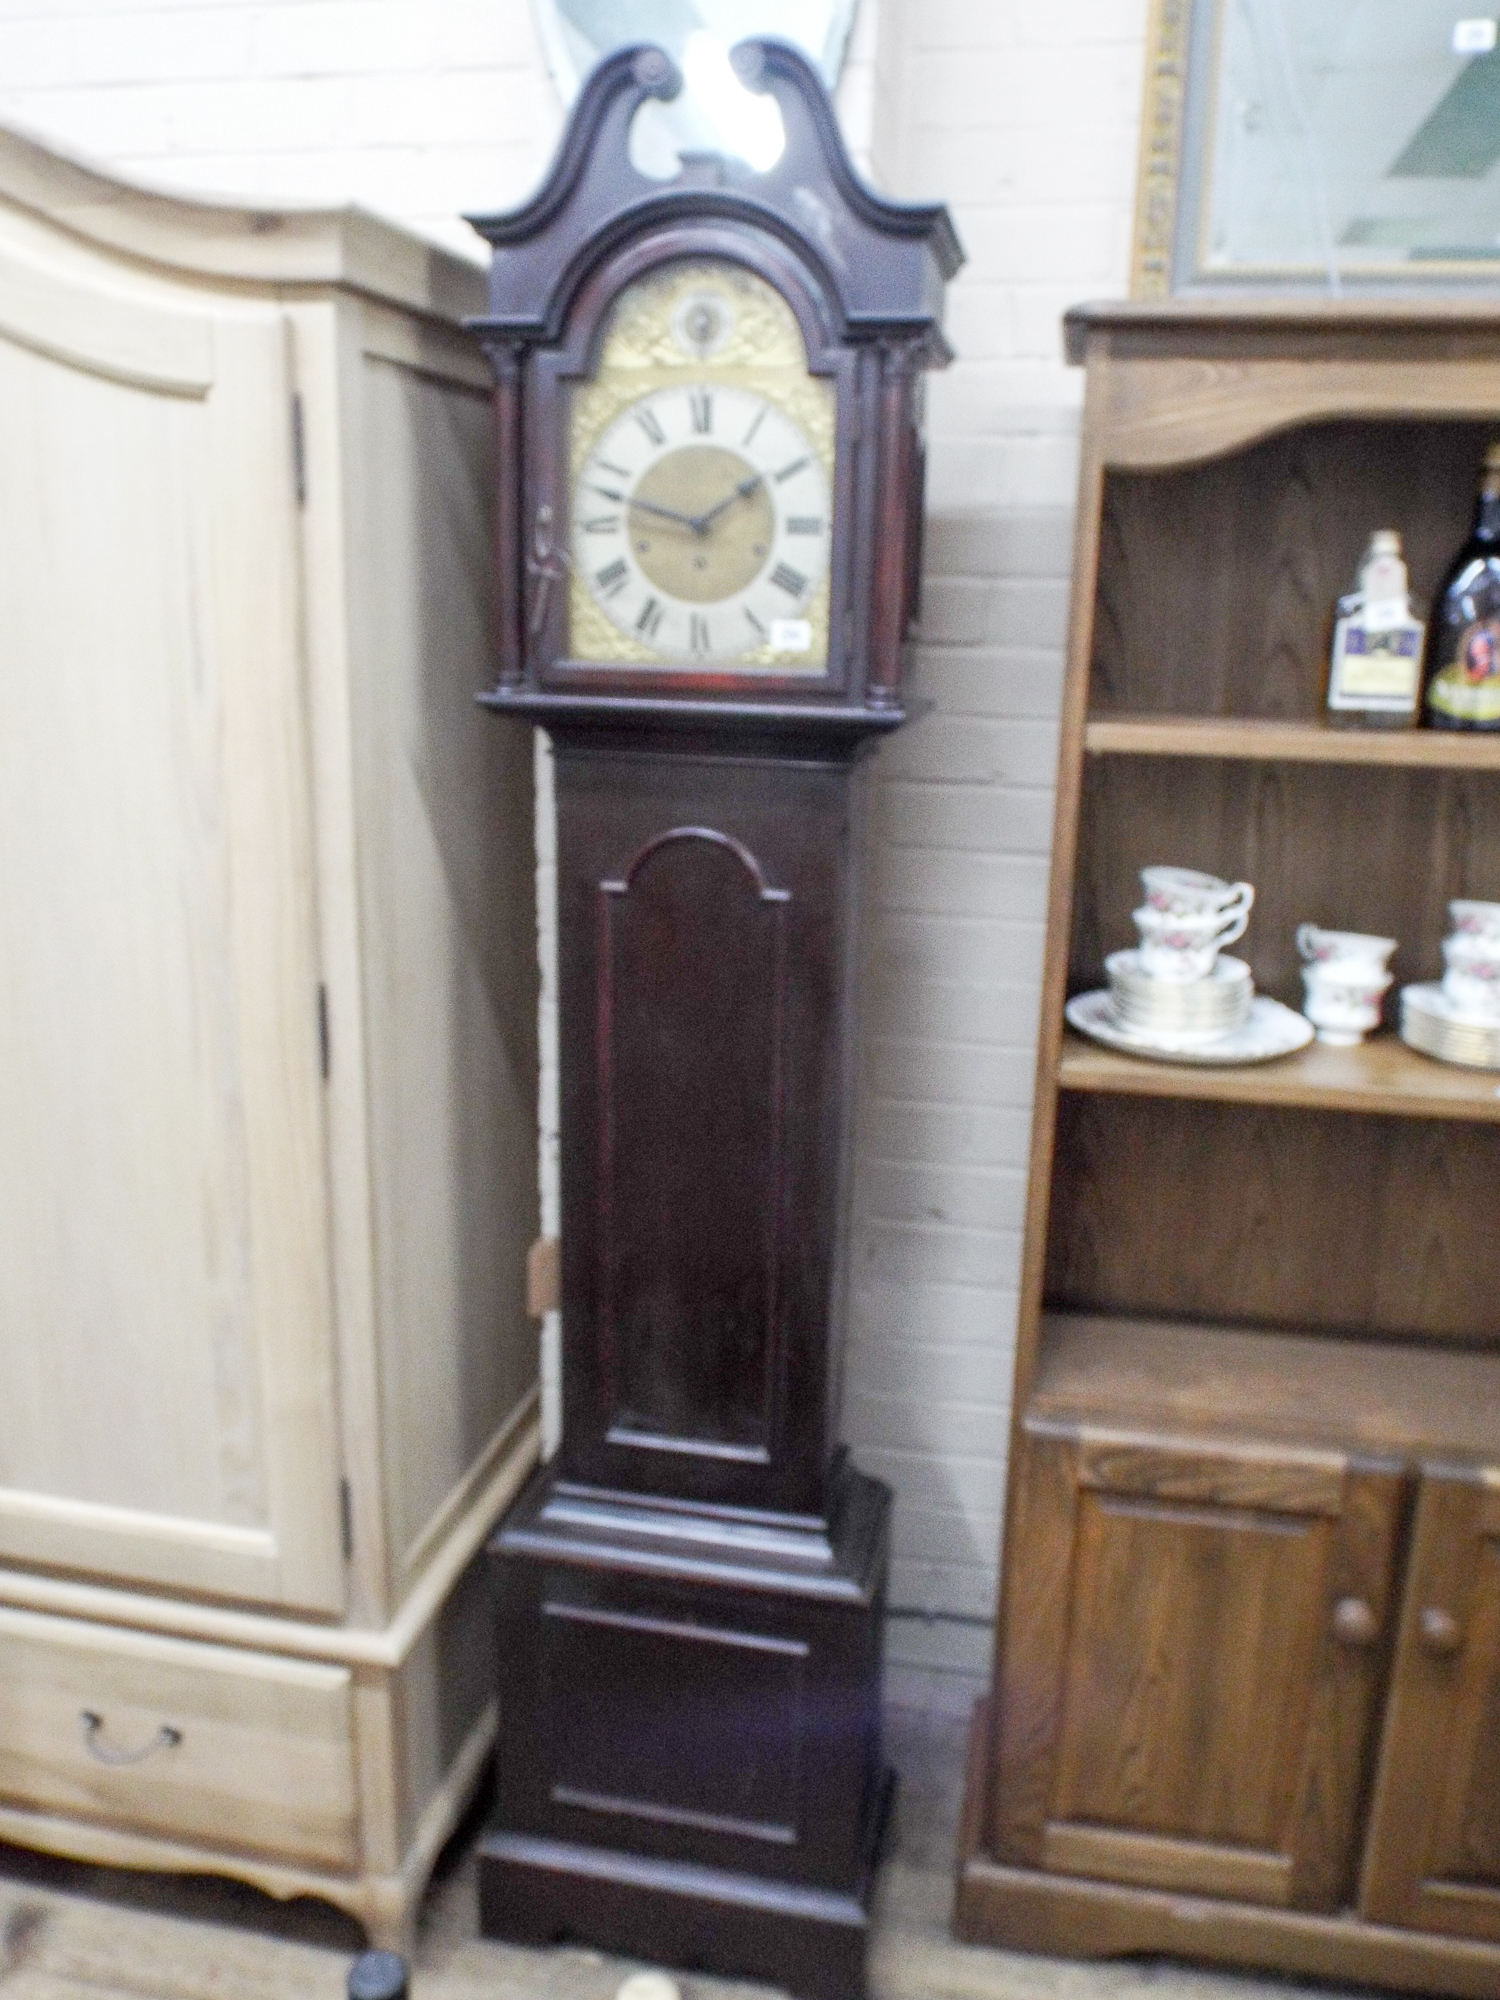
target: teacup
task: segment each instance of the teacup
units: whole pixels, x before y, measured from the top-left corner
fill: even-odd
[[[1448,908],[1453,921],[1455,934],[1467,937],[1485,937],[1500,948],[1500,903],[1462,899],[1450,901]]]
[[[1446,969],[1442,984],[1443,990],[1455,1014],[1465,1020],[1487,1024],[1500,1020],[1500,939],[1471,932],[1456,932],[1442,942]]]
[[[1171,912],[1147,904],[1132,913],[1141,937],[1139,963],[1152,977],[1177,983],[1206,978],[1211,974],[1220,951],[1242,935],[1248,922],[1248,902],[1229,909],[1211,907],[1195,911]]]
[[[1334,966],[1367,969],[1373,972],[1386,970],[1397,943],[1394,939],[1367,934],[1330,930],[1305,922],[1297,929],[1296,940],[1299,953],[1309,966]]]
[[[1354,1046],[1380,1024],[1382,999],[1394,976],[1376,959],[1347,957],[1318,960],[1304,967],[1303,977],[1306,994],[1303,1012],[1314,1025],[1319,1041],[1336,1046]]]
[[[1476,970],[1482,972],[1484,967],[1500,966],[1500,939],[1476,933],[1455,931],[1442,941],[1442,950],[1446,966],[1451,970]]]
[[[1242,909],[1247,915],[1256,895],[1252,885],[1245,882],[1231,883],[1203,872],[1163,865],[1151,865],[1140,871],[1146,894],[1146,907],[1166,915],[1184,916],[1215,912],[1221,915]]]

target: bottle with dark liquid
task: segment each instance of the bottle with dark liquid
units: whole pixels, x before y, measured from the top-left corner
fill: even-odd
[[[1428,726],[1447,729],[1500,730],[1500,446],[1498,442],[1488,450],[1472,531],[1445,578],[1431,609],[1424,667],[1424,720]]]

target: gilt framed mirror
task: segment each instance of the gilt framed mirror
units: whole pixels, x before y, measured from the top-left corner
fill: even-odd
[[[1500,288],[1500,12],[1480,13],[1472,0],[1166,0],[1153,0],[1150,20],[1132,290],[1139,297],[1210,291]]]

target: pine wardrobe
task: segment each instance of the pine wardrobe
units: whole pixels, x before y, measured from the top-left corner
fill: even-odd
[[[493,1646],[477,1551],[536,1458],[535,1339],[524,1310],[524,1250],[535,1234],[535,961],[529,745],[477,719],[473,694],[490,683],[490,378],[460,319],[485,300],[479,270],[366,214],[214,206],[148,194],[0,132],[0,1502],[0,1839],[94,1861],[238,1875],[275,1893],[327,1896],[388,1943],[403,1939],[434,1858],[477,1783],[495,1734]]]

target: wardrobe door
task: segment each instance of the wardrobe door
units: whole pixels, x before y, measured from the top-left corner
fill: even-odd
[[[97,286],[0,239],[0,983],[0,1557],[305,1609],[336,1612],[343,1604],[310,819],[286,327],[276,310]]]
[[[1500,1941],[1500,1470],[1425,1469],[1416,1516],[1399,1639],[1371,1819],[1362,1905],[1365,1914],[1378,1921],[1454,1935]]]

